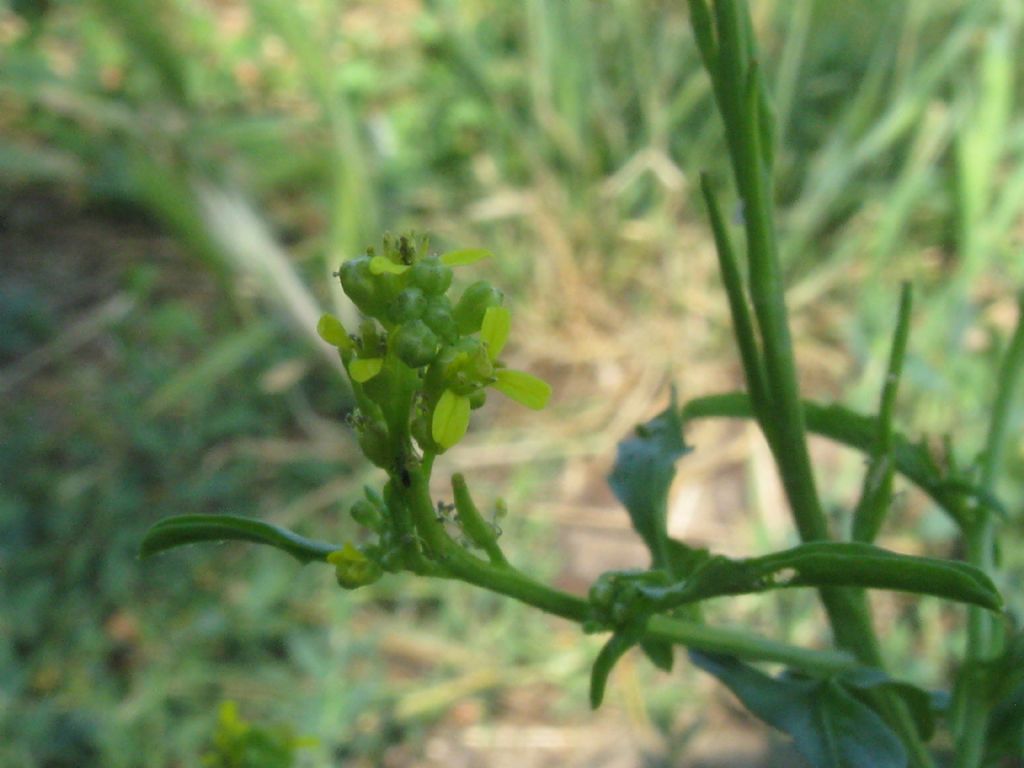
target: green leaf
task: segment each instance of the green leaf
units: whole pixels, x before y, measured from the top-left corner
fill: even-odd
[[[615,665],[630,648],[637,644],[644,632],[644,622],[637,622],[617,630],[602,648],[594,662],[591,673],[590,690],[590,703],[593,710],[599,708],[603,700],[608,678]]]
[[[331,314],[323,314],[319,320],[316,329],[318,334],[325,342],[342,350],[349,350],[353,348],[353,343],[340,320]]]
[[[667,546],[669,570],[674,577],[678,579],[688,577],[713,556],[707,548],[695,548],[670,537],[667,542]]]
[[[638,588],[656,610],[663,610],[712,597],[760,592],[780,588],[805,587],[854,587],[892,590],[939,597],[998,610],[1002,607],[1002,597],[990,579],[980,569],[962,562],[898,554],[867,544],[855,542],[813,542],[757,558],[741,559],[713,556],[697,567],[689,577],[666,586],[643,585]]]
[[[362,384],[372,379],[378,375],[382,369],[384,360],[381,358],[360,358],[352,360],[349,364],[349,374],[354,382]]]
[[[489,357],[493,361],[497,359],[504,347],[510,333],[510,313],[508,309],[500,306],[489,306],[485,312],[482,323],[480,334],[481,341],[486,344]]]
[[[488,258],[492,255],[488,250],[476,248],[477,249],[462,249],[449,252],[444,254],[440,257],[440,261],[444,264],[450,267],[469,265]]]
[[[960,672],[958,682],[962,685],[969,682],[977,684],[985,693],[985,704],[991,708],[986,745],[986,758],[983,765],[998,765],[1000,759],[1005,759],[1009,765],[1024,752],[1024,629],[1007,627],[1003,643],[1004,649],[998,657],[988,660],[976,660],[966,663]]]
[[[383,256],[375,256],[370,259],[369,268],[370,273],[374,275],[389,274],[402,274],[411,267],[408,265],[398,264]]]
[[[543,380],[525,372],[501,368],[495,372],[496,380],[491,386],[507,396],[525,406],[535,410],[542,410],[547,404],[551,394],[551,387]]]
[[[646,639],[640,642],[641,649],[651,662],[659,669],[666,672],[670,672],[673,668],[674,656],[674,648],[671,642],[655,639]]]
[[[790,735],[797,749],[814,768],[905,768],[907,756],[899,739],[870,707],[860,701],[835,680],[819,680],[789,675],[773,678],[733,658],[690,651],[690,657],[695,665],[716,677],[733,692],[750,712],[768,724]]]
[[[460,441],[467,431],[469,422],[471,406],[469,398],[457,394],[450,390],[445,390],[435,408],[432,420],[432,436],[435,442],[443,448],[448,449]]]
[[[172,548],[200,542],[236,540],[266,544],[286,552],[302,562],[323,561],[333,552],[339,549],[337,545],[308,539],[284,528],[254,519],[229,515],[182,515],[163,519],[150,528],[143,539],[140,549],[140,556],[144,558]]]
[[[615,466],[607,479],[611,489],[628,511],[634,528],[643,539],[651,553],[654,567],[664,569],[672,568],[672,558],[669,548],[667,532],[667,505],[669,488],[675,475],[675,462],[690,450],[685,444],[682,432],[682,424],[673,394],[673,401],[667,409],[646,424],[637,427],[635,436],[619,443]]]
[[[892,461],[892,430],[893,414],[908,341],[912,301],[912,291],[909,282],[902,285],[898,317],[891,344],[887,373],[884,380],[876,422],[878,431],[870,462],[863,478],[861,496],[854,511],[851,538],[856,541],[873,542],[889,512],[892,500],[893,480],[895,467]]]
[[[1013,765],[1013,760],[1017,760],[1024,751],[1024,682],[1022,682],[1004,699],[994,708],[989,722],[988,733],[986,740],[985,765]],[[1006,762],[999,763],[999,759]]]
[[[841,681],[847,688],[865,691],[875,689],[885,690],[899,696],[903,701],[914,720],[917,731],[926,742],[934,736],[936,726],[936,714],[943,713],[948,709],[948,695],[944,692],[930,692],[906,682],[894,679],[880,669],[869,667],[857,667],[841,674]]]
[[[366,555],[363,551],[356,547],[349,541],[342,548],[328,555],[326,559],[328,563],[335,566],[335,573],[338,584],[344,589],[353,590],[374,583],[380,579],[383,574],[380,564]]]

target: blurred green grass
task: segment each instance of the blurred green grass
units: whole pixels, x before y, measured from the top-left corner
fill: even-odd
[[[489,597],[401,580],[364,596],[336,595],[319,575],[242,548],[205,549],[143,565],[133,559],[142,530],[163,514],[224,510],[275,519],[316,532],[352,533],[343,510],[367,476],[340,427],[346,394],[311,330],[320,306],[347,311],[329,273],[388,228],[430,231],[438,245],[487,245],[535,338],[519,352],[574,393],[594,379],[586,365],[653,328],[672,342],[614,360],[626,370],[620,390],[560,406],[565,425],[536,428],[549,445],[616,422],[608,414],[646,370],[673,366],[687,395],[715,385],[736,386],[723,302],[705,298],[718,289],[702,216],[690,183],[700,169],[726,182],[720,133],[679,1],[371,2],[56,0],[0,7],[0,197],[5,238],[2,332],[2,549],[0,762],[52,765],[188,765],[210,740],[220,700],[238,699],[248,718],[284,722],[321,740],[307,757],[314,764],[374,764],[393,742],[411,741],[453,701],[442,685],[435,701],[415,705],[422,682],[402,686],[377,649],[389,633],[413,633],[490,663],[496,678],[474,681],[472,664],[421,662],[416,672],[439,684],[467,678],[467,690],[505,690],[507,669],[551,672],[579,702],[587,650],[540,643],[551,625]],[[920,289],[899,423],[913,434],[955,433],[961,461],[979,446],[999,337],[1009,328],[1015,289],[1024,284],[1024,120],[1019,102],[1021,9],[1015,1],[758,2],[755,14],[779,116],[782,246],[810,394],[872,407],[902,278]],[[898,604],[893,646],[905,660],[927,647],[921,677],[939,680],[951,649],[913,629],[924,614],[956,623],[956,615]],[[815,611],[801,599],[779,598],[724,613],[805,640]],[[551,526],[532,518],[507,532],[537,569],[555,570]],[[952,535],[911,501],[902,532],[932,532],[926,546],[948,553]],[[114,252],[55,256],[23,233],[44,231]],[[508,493],[528,506],[555,472],[527,466]],[[856,462],[840,465],[826,494],[838,508],[858,484]],[[83,342],[74,341],[86,311],[115,296],[121,302]],[[1019,506],[1024,462],[1018,449],[1006,498]],[[745,536],[756,546],[785,536],[754,520]],[[106,222],[104,234],[58,224],[64,215]],[[670,696],[657,688],[652,718],[672,723]],[[157,231],[171,236],[176,246],[154,258]],[[1024,555],[1009,548],[1003,555],[1019,576]],[[124,228],[147,233],[127,245],[114,233]]]

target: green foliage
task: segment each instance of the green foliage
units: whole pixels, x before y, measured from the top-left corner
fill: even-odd
[[[635,602],[636,607],[620,609],[626,612],[664,610],[714,597],[762,592],[774,589],[800,587],[859,587],[894,590],[937,597],[977,605],[995,611],[1002,609],[1002,598],[991,579],[977,567],[953,561],[903,555],[858,542],[829,542],[810,543],[756,558],[735,559],[703,553],[698,563],[680,580],[648,579],[646,573],[641,580],[631,579],[631,573],[605,575],[619,594],[609,600],[614,607],[618,601]]]
[[[882,663],[858,592],[833,587],[904,588],[977,601],[951,726],[963,767],[1020,753],[1020,691],[1013,640],[1004,640],[990,579],[1013,585],[1020,554],[1013,545],[1020,461],[1005,451],[1015,427],[1016,341],[999,370],[969,349],[967,331],[984,328],[995,360],[997,286],[1024,279],[1012,235],[1024,195],[1019,122],[1012,117],[1021,22],[1011,3],[763,3],[751,24],[743,2],[690,2],[693,44],[680,5],[610,2],[597,14],[586,3],[425,4],[399,55],[349,33],[337,3],[253,2],[248,28],[227,44],[213,39],[213,5],[97,2],[15,5],[31,32],[0,51],[1,165],[8,178],[59,181],[97,200],[132,206],[157,220],[228,287],[245,282],[312,342],[317,303],[301,287],[369,241],[382,219],[421,215],[453,241],[501,243],[500,253],[551,253],[548,217],[565,225],[566,248],[616,286],[627,304],[649,265],[676,251],[685,177],[699,168],[749,393],[705,397],[662,413],[655,438],[639,433],[620,449],[630,470],[611,482],[652,554],[653,572],[609,575],[586,601],[548,589],[507,564],[495,521],[475,507],[464,478],[452,479],[452,505],[430,497],[430,455],[458,446],[490,388],[540,408],[551,393],[538,379],[499,366],[510,322],[489,283],[448,298],[453,269],[483,256],[476,248],[435,257],[393,249],[344,261],[340,283],[370,323],[324,315],[317,332],[346,364],[358,402],[351,421],[367,459],[388,474],[388,485],[352,506],[352,518],[375,544],[320,544],[254,519],[189,514],[153,528],[150,549],[198,540],[242,537],[335,565],[342,585],[361,586],[386,571],[459,578],[612,634],[592,678],[598,702],[615,660],[636,644],[662,669],[671,665],[673,643],[807,670],[853,660],[721,631],[691,612],[619,598],[602,585],[689,600],[779,586],[818,586],[837,641],[872,667]],[[132,376],[71,399],[71,429],[39,430],[47,411],[4,414],[4,530],[6,551],[14,551],[9,603],[20,606],[8,659],[19,698],[52,650],[45,638],[82,629],[100,645],[99,616],[144,592],[171,623],[192,592],[224,624],[238,624],[194,572],[144,585],[130,564],[143,528],[162,514],[240,509],[265,516],[338,469],[317,461],[267,475],[255,460],[196,472],[194,458],[239,434],[277,435],[293,427],[281,404],[252,387],[252,358],[283,346],[282,323],[268,321],[224,328],[218,345],[165,337],[130,351]],[[720,416],[756,418],[778,461],[803,545],[779,553],[727,560],[671,540],[664,529],[665,503],[687,420]],[[869,374],[888,343],[893,284],[909,276],[920,299],[907,366],[891,365],[904,399],[893,415],[896,381],[883,387],[878,415],[862,415],[876,394],[851,393],[857,410],[800,398],[781,285],[796,285],[796,307],[846,299],[860,307],[841,332]],[[893,523],[894,490],[905,478],[923,489],[963,536],[968,566],[821,539],[831,535],[806,452],[806,433],[824,434],[869,460],[853,522],[854,538],[867,543]],[[813,705],[857,721],[865,709],[900,739],[912,764],[928,765],[920,742],[932,734],[897,683],[858,687],[847,678],[814,683]],[[48,702],[37,708],[51,724],[31,740],[88,762],[119,727],[99,711],[65,712]],[[255,641],[309,643],[289,627],[287,569],[236,574],[263,593]],[[1,334],[3,354],[18,354],[54,332],[50,317],[0,300],[22,334]],[[742,237],[715,190],[728,161],[734,167]],[[911,437],[923,427],[957,435],[945,457]],[[77,623],[59,607],[87,605],[98,594],[95,616]],[[892,344],[891,360],[907,342],[909,300]],[[522,191],[525,215],[502,213],[509,190]],[[294,247],[298,260],[274,260],[276,235]],[[56,66],[47,58],[55,48],[75,52],[74,67]],[[286,53],[276,69],[261,47],[271,37]],[[149,421],[139,425],[129,405],[142,390]],[[498,269],[522,278],[532,266],[502,258]],[[202,426],[178,430],[170,421],[184,409]],[[200,359],[155,360],[177,344]],[[725,120],[724,151],[709,102],[714,97]],[[1001,384],[987,439],[984,434],[994,381]],[[561,307],[561,284],[535,301]],[[146,733],[177,732],[153,714]],[[148,575],[177,562],[171,555],[146,566]],[[17,733],[27,718],[18,710],[4,733]],[[348,410],[338,393],[322,411]],[[711,88],[694,66],[701,56],[711,76]],[[54,575],[44,588],[28,578],[41,572]],[[234,75],[257,70],[255,87]],[[161,707],[153,692],[145,717]]]
[[[150,524],[178,510],[275,512],[353,471],[338,455],[293,455],[283,462],[265,460],[262,446],[284,434],[300,434],[289,404],[261,387],[266,374],[303,353],[280,325],[272,322],[271,352],[245,358],[214,378],[202,376],[159,412],[140,418],[146,398],[183,373],[202,367],[210,333],[227,339],[239,329],[233,317],[202,313],[193,293],[209,293],[211,283],[193,270],[164,267],[151,293],[139,295],[129,311],[82,350],[64,349],[43,374],[6,391],[0,415],[0,560],[4,574],[0,588],[0,677],[4,703],[0,715],[0,764],[87,767],[198,765],[216,721],[218,700],[229,695],[259,719],[318,731],[322,746],[308,750],[320,761],[337,749],[377,749],[383,739],[357,731],[355,711],[373,711],[385,688],[383,680],[350,675],[350,669],[378,669],[374,656],[366,656],[376,632],[329,647],[323,640],[320,615],[347,615],[310,579],[298,578],[285,559],[281,568],[219,549],[139,561],[138,546]],[[350,679],[344,696],[308,693],[302,702],[280,693],[283,678],[306,689],[324,673]],[[5,320],[5,327],[58,339],[68,325],[57,301],[36,306],[61,321],[35,332],[34,320]],[[344,402],[318,373],[301,385],[318,408],[338,410]],[[65,301],[81,280],[49,286],[46,297]],[[341,727],[330,731],[308,723],[331,711]],[[316,516],[341,516],[341,504],[333,503]],[[188,286],[189,296],[173,297],[178,285]]]
[[[288,553],[303,563],[326,560],[336,547],[307,539],[280,527],[260,521],[231,515],[180,515],[162,520],[150,528],[142,542],[139,553],[144,558],[169,549],[199,542],[239,540],[266,544]]]
[[[296,753],[310,740],[295,736],[290,728],[255,725],[245,720],[239,715],[237,703],[233,701],[225,701],[221,706],[210,750],[202,756],[202,765],[206,768],[291,768],[295,765]]]
[[[798,676],[770,677],[735,659],[691,652],[692,661],[725,684],[753,714],[792,737],[797,748],[812,766],[824,768],[856,768],[867,765],[888,768],[899,768],[906,765],[907,755],[901,742],[872,708],[857,698],[840,681],[832,679],[817,680]]]
[[[634,528],[643,539],[652,555],[652,568],[664,570],[673,575],[677,575],[669,549],[667,529],[668,492],[675,474],[675,465],[678,459],[690,450],[683,441],[682,424],[674,396],[669,408],[649,422],[636,428],[636,437],[620,442],[615,464],[608,480],[613,492],[629,513]]]

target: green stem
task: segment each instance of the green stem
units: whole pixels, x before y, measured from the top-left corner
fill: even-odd
[[[926,448],[921,445],[910,443],[903,435],[893,432],[892,454],[896,470],[934,500],[960,527],[967,527],[970,517],[966,500],[983,504],[1004,513],[1003,507],[993,495],[976,486],[967,483],[950,481],[942,477],[934,466]],[[807,422],[807,429],[813,434],[828,438],[870,457],[873,453],[877,431],[877,420],[837,405],[823,406],[804,399],[802,404]],[[757,418],[748,394],[736,392],[703,396],[687,402],[680,413],[684,421],[702,418]]]
[[[980,483],[985,491],[994,492],[996,480],[1001,469],[1007,441],[1007,431],[1016,400],[1021,394],[1021,377],[1024,366],[1024,291],[1019,296],[1017,325],[999,371],[996,395],[990,419],[985,451],[981,461]],[[958,721],[956,768],[977,768],[983,762],[989,722],[990,710],[983,686],[977,675],[966,674]],[[995,617],[983,610],[972,608],[968,615],[968,637],[966,653],[966,664],[969,670],[979,663],[989,660],[997,654],[1000,640]],[[996,532],[994,516],[988,508],[978,507],[976,518],[966,531],[967,560],[991,576],[995,570],[994,549]]]
[[[651,618],[647,628],[647,637],[667,641],[697,650],[729,655],[753,661],[774,662],[821,674],[835,674],[853,669],[859,666],[854,656],[844,651],[828,650],[810,650],[760,637],[742,631],[710,626],[700,623],[683,621],[658,615]]]
[[[741,272],[715,195],[707,175],[701,174],[701,187],[715,240],[721,276],[729,304],[737,343],[751,400],[760,423],[767,424],[771,405],[764,379],[764,365],[756,341],[756,336],[748,305]]]
[[[891,501],[894,472],[893,451],[893,415],[909,334],[909,324],[912,302],[912,294],[909,282],[902,285],[897,324],[890,350],[889,361],[882,390],[877,426],[876,444],[864,480],[860,499],[853,517],[852,536],[853,540],[870,543],[875,539],[888,512]]]
[[[774,456],[800,537],[805,542],[829,538],[829,532],[812,471],[778,256],[771,191],[771,118],[764,106],[764,90],[753,50],[748,11],[743,0],[713,0],[718,50],[713,60],[704,53],[713,47],[705,43],[700,46],[726,130],[735,180],[742,200],[746,232],[750,298],[759,331],[765,369],[765,384],[772,407],[759,421]],[[819,590],[837,645],[853,652],[861,661],[879,667],[881,660],[866,601],[855,591],[833,588]],[[894,696],[883,695],[881,710],[909,747],[915,765],[929,765],[923,747],[919,749],[917,732]],[[699,39],[708,32],[694,24]]]
[[[426,477],[419,468],[409,472],[409,485],[402,484],[400,495],[426,544],[429,555],[448,575],[470,584],[507,596],[548,613],[579,623],[587,622],[591,613],[590,604],[584,599],[537,582],[511,566],[492,564],[467,552],[453,541],[435,515]],[[858,666],[856,659],[849,652],[811,650],[785,644],[737,630],[711,627],[698,623],[683,621],[662,616],[653,616],[647,626],[647,636],[699,650],[736,656],[747,660],[781,663],[818,673],[835,674]]]

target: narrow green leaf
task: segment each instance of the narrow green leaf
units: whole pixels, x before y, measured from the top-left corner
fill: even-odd
[[[876,421],[878,429],[875,448],[863,481],[861,495],[853,516],[852,537],[855,541],[872,542],[876,537],[888,513],[891,502],[894,472],[895,468],[892,459],[893,413],[908,340],[912,300],[912,292],[909,282],[902,285],[897,321],[891,344],[889,360],[880,400],[879,413]]]
[[[511,322],[509,309],[499,306],[490,306],[485,310],[480,333],[481,341],[486,344],[489,357],[493,361],[498,358],[505,345],[509,335]]]
[[[371,258],[369,266],[369,270],[373,275],[392,274],[401,274],[410,268],[409,265],[395,263],[386,257],[377,255]]]
[[[353,342],[339,319],[330,314],[323,314],[318,322],[316,330],[321,339],[331,345],[343,350],[350,350],[353,346]]]
[[[469,265],[488,258],[492,255],[487,249],[462,249],[446,253],[440,256],[440,261],[444,264],[451,267]]]
[[[773,678],[733,658],[690,651],[690,657],[695,665],[717,678],[733,692],[750,712],[768,724],[790,735],[797,749],[813,768],[905,768],[908,758],[899,739],[870,707],[860,701],[835,680],[819,680],[789,675]]]
[[[551,387],[543,380],[525,372],[501,368],[495,372],[496,380],[491,386],[507,396],[525,406],[535,410],[542,410],[547,404],[551,394]]]
[[[469,398],[457,394],[450,390],[445,390],[435,408],[432,420],[432,437],[442,448],[447,449],[459,442],[465,434],[468,428],[471,407]]]
[[[738,260],[733,247],[713,188],[707,174],[701,174],[701,187],[713,232],[722,280],[726,293],[748,389],[757,410],[766,414],[770,408],[770,398],[765,383],[765,370],[757,336],[748,303]],[[770,420],[763,419],[765,425],[771,424]]]
[[[615,665],[643,636],[644,626],[641,622],[618,629],[609,639],[598,654],[591,671],[590,690],[590,703],[593,710],[599,708],[603,700],[608,678]]]
[[[362,384],[372,379],[379,374],[382,369],[384,360],[381,358],[359,358],[352,360],[349,364],[349,374],[354,382]]]
[[[620,442],[614,467],[607,480],[613,492],[629,513],[633,527],[643,539],[651,553],[654,568],[669,570],[672,566],[667,533],[667,506],[669,489],[675,474],[675,462],[690,450],[685,444],[682,432],[682,422],[674,400],[667,409],[646,424],[638,426],[633,437]]]
[[[705,68],[714,80],[717,72],[717,44],[714,34],[714,29],[710,11],[705,0],[688,0],[691,18],[691,24]]]
[[[163,519],[150,528],[143,539],[140,549],[140,556],[144,558],[172,548],[200,542],[237,540],[266,544],[288,553],[303,563],[315,561],[326,561],[327,556],[339,549],[337,545],[305,538],[284,528],[254,519],[229,515],[181,515]]]
[[[898,554],[865,543],[828,541],[804,544],[791,549],[756,558],[734,559],[715,555],[698,567],[690,577],[667,586],[643,585],[638,588],[658,611],[716,596],[754,593],[781,588],[804,587],[854,587],[892,590],[932,596],[981,606],[991,610],[1002,608],[1002,597],[990,579],[980,569],[962,562]]]

